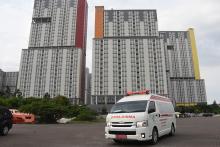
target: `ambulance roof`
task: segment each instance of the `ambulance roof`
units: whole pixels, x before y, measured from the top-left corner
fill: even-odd
[[[134,101],[149,100],[152,94],[140,94],[138,95],[139,94],[135,95],[127,96],[118,101],[119,102]]]
[[[137,94],[133,95],[127,96],[119,100],[118,102],[122,102],[133,101],[151,100],[149,99],[154,100],[155,100],[167,102],[171,102],[171,100],[169,98],[153,94]]]

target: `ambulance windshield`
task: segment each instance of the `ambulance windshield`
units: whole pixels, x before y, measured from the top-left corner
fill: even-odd
[[[146,111],[147,103],[149,101],[145,100],[142,100],[144,101],[135,101],[121,102],[114,105],[111,110],[111,113],[131,113],[140,112],[144,112]]]

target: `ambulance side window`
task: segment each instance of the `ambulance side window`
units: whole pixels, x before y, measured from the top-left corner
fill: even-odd
[[[152,100],[149,104],[148,110],[148,114],[156,112],[155,102],[153,101]]]

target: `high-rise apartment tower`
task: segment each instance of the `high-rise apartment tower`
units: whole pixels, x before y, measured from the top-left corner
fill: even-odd
[[[15,92],[17,88],[18,72],[4,72],[4,71],[0,69],[0,92],[11,92],[9,93],[14,94],[14,92]]]
[[[96,7],[96,12],[95,37],[93,43],[93,57],[92,92],[92,104],[113,104],[129,91],[136,91],[146,89],[150,89],[152,93],[155,93],[167,96],[168,95],[165,63],[164,48],[162,41],[159,36],[157,15],[156,10],[104,10],[104,7]]]
[[[198,55],[197,50],[194,33],[194,30],[191,28],[186,31],[160,31],[160,37],[163,38],[165,51],[166,63],[166,67],[168,86],[168,93],[170,98],[175,98],[177,105],[181,106],[192,105],[199,103],[203,103],[207,101],[206,96],[205,84],[204,80],[200,78],[200,73]]]
[[[113,104],[125,95],[129,91],[136,91],[148,89],[153,93],[171,97],[178,103],[191,103],[206,102],[206,98],[204,82],[200,77],[197,52],[193,30],[182,32],[158,32],[158,19],[156,10],[105,10],[103,6],[96,6],[95,31],[95,36],[93,40],[93,54],[92,89],[92,94],[91,103],[96,105],[99,104]]]
[[[34,4],[34,8],[28,49],[23,49],[22,54],[18,82],[18,86],[24,97],[43,97],[48,92],[51,98],[60,95],[68,97],[74,102],[79,103],[79,101],[84,99],[85,73],[86,49],[87,25],[87,12],[88,8],[86,0],[35,0]]]

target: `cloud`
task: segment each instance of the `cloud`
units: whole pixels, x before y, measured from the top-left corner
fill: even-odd
[[[29,31],[30,27],[30,23],[32,12],[31,7],[32,9],[32,3],[25,4],[25,0],[18,2],[24,2],[22,3],[18,3],[11,0],[7,1],[6,0],[1,2],[0,3],[0,17],[2,21],[1,20],[0,27],[0,45],[1,43],[0,52],[1,52],[0,57],[0,68],[1,68],[6,71],[16,71],[19,69],[21,50],[23,48],[27,48]]]
[[[203,71],[201,75],[202,75],[202,76],[205,80],[206,90],[208,98],[208,103],[213,103],[214,100],[217,100],[218,103],[220,103],[219,90],[219,81],[218,77],[220,72],[220,65],[216,66],[202,66],[201,69]]]

